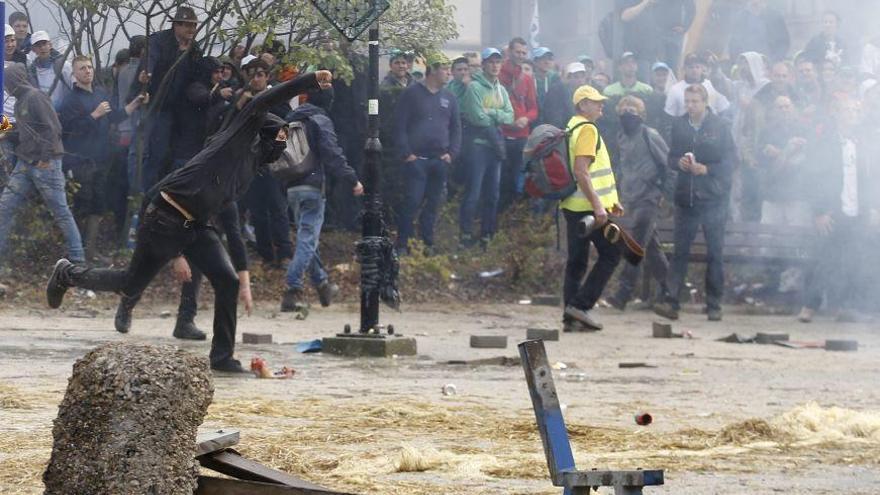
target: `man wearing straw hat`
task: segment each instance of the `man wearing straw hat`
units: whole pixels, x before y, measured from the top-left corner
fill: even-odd
[[[201,52],[194,41],[199,21],[192,7],[180,6],[172,20],[172,28],[152,34],[149,38],[146,60],[142,60],[138,78],[134,83],[136,88],[128,94],[135,95],[143,92],[143,85],[147,86],[146,92],[151,95],[152,104],[146,115],[146,133],[144,137],[144,147],[141,183],[142,190],[148,190],[170,171],[171,161],[170,144],[175,117],[175,110],[182,107],[186,89],[196,78]]]

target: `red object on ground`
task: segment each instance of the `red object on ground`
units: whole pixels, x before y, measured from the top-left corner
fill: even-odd
[[[293,377],[295,373],[294,368],[283,367],[278,371],[271,371],[265,359],[256,356],[251,359],[251,370],[257,378],[264,378],[285,379]]]
[[[644,426],[649,425],[653,422],[653,417],[648,413],[639,413],[635,415],[635,420],[636,424]]]

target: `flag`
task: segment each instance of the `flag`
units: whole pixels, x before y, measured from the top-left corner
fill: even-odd
[[[539,0],[534,0],[534,7],[533,14],[530,27],[530,42],[532,48],[536,48],[540,46],[539,44],[538,37],[540,29],[539,18]]]

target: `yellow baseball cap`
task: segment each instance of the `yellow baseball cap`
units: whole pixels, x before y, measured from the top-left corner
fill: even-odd
[[[573,99],[573,104],[575,105],[579,104],[582,100],[586,99],[599,102],[609,99],[603,95],[596,89],[589,85],[582,85],[574,92]]]

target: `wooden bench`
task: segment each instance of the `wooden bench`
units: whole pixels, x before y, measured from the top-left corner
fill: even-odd
[[[543,341],[539,340],[528,340],[518,346],[536,418],[537,425],[542,441],[553,485],[565,488],[562,495],[586,495],[598,487],[613,487],[615,495],[641,495],[644,486],[664,485],[664,470],[639,470],[626,471],[592,470],[580,471],[576,469],[569,439]]]
[[[770,225],[755,223],[727,223],[725,230],[724,249],[723,258],[726,263],[759,263],[781,265],[795,265],[811,261],[811,251],[816,239],[816,231],[811,227],[801,227],[785,225]],[[674,221],[664,220],[657,223],[657,233],[663,251],[670,255],[674,252]],[[701,228],[697,234],[692,245],[690,257],[691,262],[706,263],[706,242]]]

